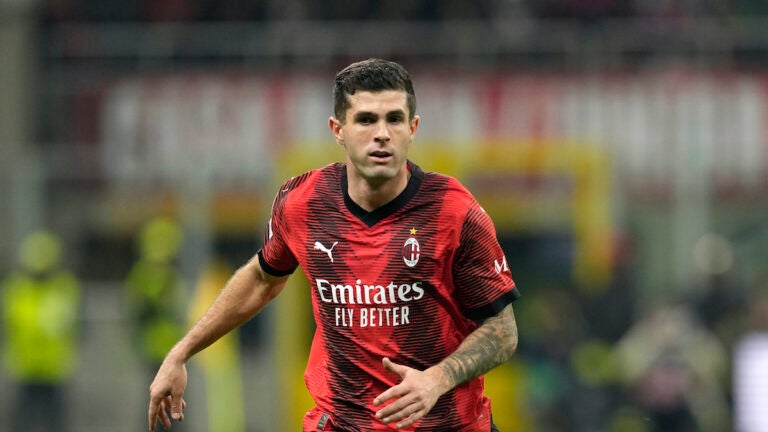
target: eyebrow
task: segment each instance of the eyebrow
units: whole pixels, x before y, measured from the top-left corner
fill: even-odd
[[[354,114],[353,119],[357,120],[372,117],[377,118],[379,117],[378,113],[373,112],[369,111],[361,111]],[[390,111],[385,114],[386,117],[395,116],[405,118],[406,115],[404,110],[400,109]]]

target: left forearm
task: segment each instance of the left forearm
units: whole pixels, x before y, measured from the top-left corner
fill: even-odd
[[[484,374],[499,365],[509,360],[516,349],[518,339],[517,328],[512,306],[508,305],[498,314],[487,319],[463,341],[457,350],[433,368],[439,368],[443,376],[442,385],[446,391]]]

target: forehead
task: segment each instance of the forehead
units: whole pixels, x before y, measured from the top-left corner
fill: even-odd
[[[402,90],[386,90],[377,92],[367,91],[357,91],[355,94],[347,95],[350,105],[347,115],[354,114],[358,112],[372,112],[381,114],[394,111],[401,110],[407,114],[408,113],[407,100],[407,93]]]

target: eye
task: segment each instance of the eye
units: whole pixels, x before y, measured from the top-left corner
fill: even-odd
[[[387,116],[387,121],[392,124],[399,124],[405,121],[405,118],[403,114],[399,113],[395,113]]]
[[[364,125],[370,125],[376,122],[375,118],[371,116],[361,116],[357,118],[357,123]]]

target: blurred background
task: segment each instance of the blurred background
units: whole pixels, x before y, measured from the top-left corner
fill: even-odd
[[[276,187],[292,175],[344,157],[327,130],[333,75],[348,63],[374,56],[400,61],[412,73],[422,119],[411,158],[424,168],[458,176],[491,215],[522,297],[515,305],[521,340],[516,358],[487,376],[495,420],[502,431],[768,431],[768,266],[768,2],[761,0],[450,0],[186,1],[0,0],[0,257],[3,372],[0,376],[0,430],[134,431],[146,427],[148,385],[167,347],[201,314],[231,273],[257,252]],[[313,328],[306,282],[299,273],[274,305],[190,364],[187,418],[175,431],[296,431],[310,402],[301,377]]]

